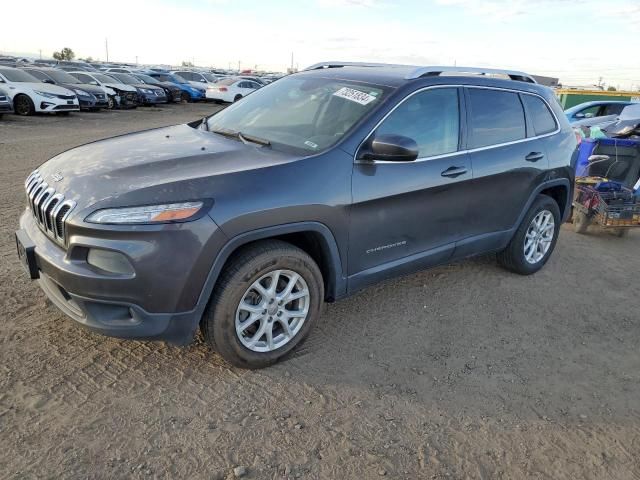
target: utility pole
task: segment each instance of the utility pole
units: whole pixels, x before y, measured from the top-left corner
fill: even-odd
[[[135,64],[136,62],[136,66],[138,66],[138,57],[136,54],[136,58],[135,56],[136,60]]]
[[[292,50],[291,55],[291,62],[290,71],[293,72],[294,64],[294,53]]]
[[[108,42],[108,41],[107,37],[106,39],[105,37],[105,42],[106,58],[107,63],[109,60]]]
[[[241,62],[239,59],[238,64],[238,72],[240,72],[241,68]]]
[[[42,57],[42,51],[43,50],[39,49],[39,58],[41,61]]]

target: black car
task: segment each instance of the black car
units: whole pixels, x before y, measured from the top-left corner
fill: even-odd
[[[170,82],[164,82],[145,74],[133,73],[132,76],[136,78],[140,82],[145,84],[157,86],[163,88],[167,97],[167,101],[170,103],[180,103],[182,100],[182,90]]]
[[[11,100],[8,96],[4,90],[0,89],[0,119],[2,119],[3,114],[13,112],[13,108]]]
[[[141,82],[131,74],[123,73],[114,73],[110,72],[110,73],[105,74],[124,84],[132,86],[136,88],[138,92],[138,100],[141,105],[150,105],[167,103],[167,97],[164,89],[160,86],[150,85]]]
[[[38,67],[27,67],[23,69],[43,82],[58,85],[74,92],[78,98],[81,110],[99,110],[108,106],[108,98],[105,92],[100,88],[89,84],[83,83],[73,76],[66,72],[56,68]]]
[[[182,344],[191,340],[200,326],[206,339],[229,363],[250,369],[270,365],[292,350],[317,322],[322,303],[335,301],[383,279],[493,251],[504,268],[526,276],[540,270],[551,257],[563,221],[570,215],[577,140],[553,92],[525,73],[501,70],[328,63],[282,78],[203,120],[124,135],[74,148],[45,162],[25,180],[28,207],[21,218],[17,236],[20,259],[51,300],[71,318],[94,331],[118,337],[160,339]]]

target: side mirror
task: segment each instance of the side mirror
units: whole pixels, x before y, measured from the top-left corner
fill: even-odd
[[[585,118],[593,118],[594,116],[594,114],[590,112],[589,112],[585,114],[583,114],[584,119]]]
[[[585,114],[580,112],[574,115],[575,118],[581,119],[585,118]]]
[[[415,161],[418,157],[419,149],[417,143],[413,139],[401,135],[389,134],[375,135],[373,139],[368,142],[368,146],[364,147],[357,159],[370,160],[406,162]]]

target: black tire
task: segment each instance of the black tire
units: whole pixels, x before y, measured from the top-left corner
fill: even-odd
[[[579,234],[585,234],[591,222],[589,216],[583,212],[576,210],[573,217],[574,231]]]
[[[243,98],[242,95],[238,94],[234,97],[234,103],[238,101]]]
[[[186,103],[190,102],[191,100],[191,96],[186,92],[182,92],[180,98],[181,98],[181,102]]]
[[[117,104],[114,97],[112,96],[108,96],[107,105],[107,107],[105,107],[109,110],[112,110],[116,108],[117,106]]]
[[[615,236],[620,238],[625,237],[628,233],[629,229],[627,228],[617,228],[615,229],[611,229],[611,233]]]
[[[13,101],[14,105],[14,112],[18,115],[24,116],[33,115],[35,112],[35,108],[33,102],[30,97],[24,94],[19,94],[14,97]]]
[[[507,247],[502,251],[497,254],[498,263],[509,271],[523,275],[529,275],[534,273],[541,269],[546,263],[550,257],[555,247],[560,229],[561,223],[561,217],[558,205],[554,199],[545,195],[539,195],[533,203]],[[548,249],[542,258],[535,263],[530,263],[525,256],[525,237],[530,226],[535,217],[544,210],[548,211],[552,214],[554,222],[554,230],[552,239]]]
[[[267,240],[239,249],[228,262],[217,283],[210,303],[201,321],[201,328],[206,340],[214,350],[218,351],[225,360],[238,367],[251,369],[262,368],[274,364],[298,345],[309,333],[319,318],[320,310],[324,297],[324,289],[322,275],[314,260],[304,251],[288,243],[277,240]],[[308,300],[308,313],[299,330],[282,346],[271,351],[259,352],[250,349],[241,342],[236,331],[236,315],[239,305],[253,284],[263,276],[275,270],[282,270],[296,272],[305,281],[309,293]],[[263,310],[260,321],[255,321],[256,329],[265,322],[272,323],[270,315],[274,316],[273,329],[278,321],[273,313],[270,314]],[[258,296],[258,301],[262,301],[262,297]]]

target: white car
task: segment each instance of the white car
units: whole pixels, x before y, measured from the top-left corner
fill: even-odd
[[[133,108],[137,107],[138,99],[137,89],[130,85],[124,84],[109,75],[102,73],[82,71],[70,72],[70,74],[74,76],[82,82],[97,86],[103,87],[112,91],[115,92],[115,101],[119,107]]]
[[[215,84],[207,88],[206,95],[207,98],[217,101],[228,102],[234,102],[244,97],[262,87],[263,86],[256,82],[237,77],[222,80]]]
[[[42,83],[39,79],[20,69],[0,66],[0,85],[11,100],[16,114],[21,115],[30,115],[36,112],[57,113],[63,113],[80,110],[79,101],[74,92],[59,86]]]

